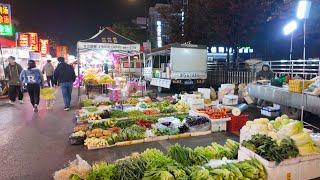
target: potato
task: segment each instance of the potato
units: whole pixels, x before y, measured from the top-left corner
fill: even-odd
[[[97,133],[96,132],[95,137],[102,137],[104,135],[101,133]]]
[[[102,133],[104,131],[100,128],[98,128],[91,131],[94,133]]]
[[[86,136],[89,137],[91,133],[91,131],[89,129],[86,133]]]
[[[111,136],[111,132],[107,130],[103,130],[103,135],[106,136]]]

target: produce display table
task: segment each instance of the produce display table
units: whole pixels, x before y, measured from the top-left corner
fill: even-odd
[[[308,94],[303,94],[290,92],[287,88],[283,88],[267,85],[249,84],[248,87],[248,91],[250,96],[261,99],[278,104],[282,105],[299,109],[301,109],[301,99],[304,98],[303,102],[304,110],[315,114],[320,115],[320,110],[319,112],[320,106],[320,97]]]

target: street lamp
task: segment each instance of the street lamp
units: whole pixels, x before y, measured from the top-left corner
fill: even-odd
[[[311,1],[307,0],[303,0],[299,1],[297,9],[297,14],[296,14],[298,19],[304,20],[304,45],[303,56],[303,60],[306,60],[306,50],[305,46],[306,34],[306,21],[309,17],[310,10],[311,6]]]
[[[294,20],[290,22],[286,25],[285,25],[283,29],[284,35],[289,35],[289,34],[291,35],[290,48],[290,56],[289,54],[290,59],[289,59],[291,63],[291,78],[293,78],[293,64],[292,59],[293,43],[293,35],[294,31],[297,29],[297,25],[298,26],[296,21]]]
[[[306,51],[306,45],[305,47],[306,41],[306,21],[309,17],[309,15],[311,7],[311,1],[309,0],[300,0],[298,4],[297,10],[297,14],[296,14],[298,19],[304,20],[304,36],[303,53],[303,58],[304,62],[303,67],[303,76],[302,89],[304,89],[304,87],[305,81],[304,83],[305,75]],[[302,91],[301,102],[301,121],[303,121],[304,113],[304,94]]]

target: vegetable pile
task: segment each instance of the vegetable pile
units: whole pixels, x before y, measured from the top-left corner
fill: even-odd
[[[298,148],[297,148],[292,139],[288,138],[280,140],[279,144],[273,140],[272,139],[272,138],[265,135],[261,135],[260,134],[252,136],[252,139],[247,141],[243,141],[242,145],[247,148],[251,150],[269,161],[275,161],[278,163],[286,159],[297,157],[299,154]]]
[[[86,169],[82,172],[73,171],[67,174],[69,176],[60,176],[59,179],[69,179],[73,178],[91,180],[169,180],[205,180],[224,179],[228,180],[235,179],[265,179],[267,178],[265,170],[261,163],[255,159],[247,160],[240,162],[229,162],[226,164],[213,168],[206,165],[209,159],[190,148],[180,146],[177,144],[169,147],[168,155],[157,149],[147,149],[140,154],[135,153],[128,157],[119,160],[113,163],[99,162]],[[223,146],[233,147],[237,144],[230,140]],[[55,180],[58,180],[57,176],[54,176]]]
[[[228,139],[223,147],[221,145],[216,143],[212,143],[210,146],[204,147],[196,147],[194,150],[196,154],[200,154],[204,156],[208,159],[221,159],[224,157],[228,158],[229,159],[237,159],[238,151],[239,147],[239,143],[232,140]]]
[[[241,130],[241,134],[247,135],[245,139],[249,139],[254,135],[258,134],[262,135],[266,135],[270,137],[275,141],[282,141],[289,138],[293,140],[299,151],[299,154],[303,156],[313,154],[320,153],[320,150],[313,141],[311,137],[310,133],[302,131],[304,130],[303,122],[291,119],[286,115],[282,115],[281,117],[277,117],[274,121],[269,121],[268,119],[264,118],[257,119],[253,121],[248,121],[245,126]]]
[[[227,113],[227,109],[223,108],[219,108],[210,107],[203,109],[201,109],[197,110],[201,113],[207,114],[210,117],[208,118],[217,119],[225,118],[229,117]]]

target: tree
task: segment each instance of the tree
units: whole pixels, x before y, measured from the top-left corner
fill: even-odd
[[[281,17],[290,9],[294,1],[292,0],[281,1],[277,0],[222,0],[190,0],[188,5],[187,16],[185,27],[185,36],[186,40],[196,44],[217,45],[217,44],[229,47],[233,47],[236,55],[233,57],[237,58],[238,47],[244,45],[248,45],[251,41],[256,33],[262,32],[267,22]],[[162,15],[169,23],[174,28],[182,23],[178,23],[176,19],[172,19],[173,12],[180,9],[172,6],[165,11],[162,11]],[[176,31],[171,31],[169,35],[173,37],[178,34]]]

